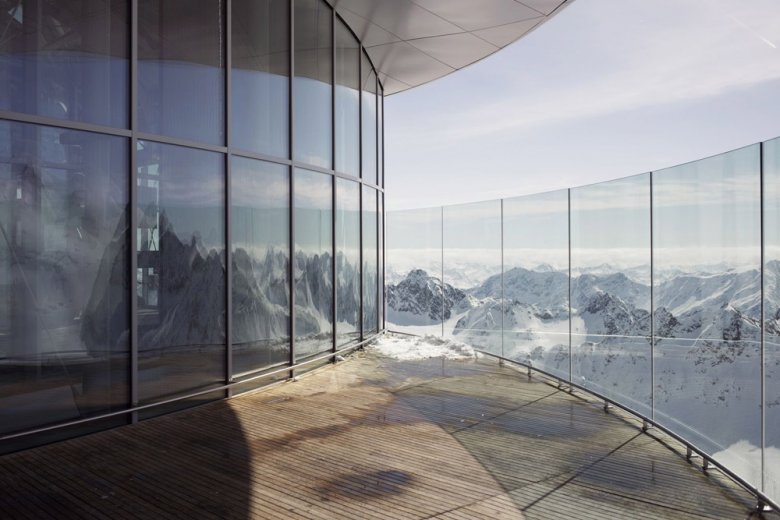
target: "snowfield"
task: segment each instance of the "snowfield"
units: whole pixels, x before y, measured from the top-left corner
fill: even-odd
[[[385,356],[404,361],[418,360],[441,357],[454,360],[471,359],[477,358],[479,354],[470,346],[463,343],[431,335],[420,337],[389,334],[385,334],[368,347],[377,351]]]

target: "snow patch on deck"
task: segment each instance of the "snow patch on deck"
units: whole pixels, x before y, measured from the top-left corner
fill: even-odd
[[[430,335],[420,337],[389,334],[385,334],[369,346],[385,356],[404,361],[443,357],[447,359],[472,359],[478,357],[478,353],[469,345],[449,339]]]

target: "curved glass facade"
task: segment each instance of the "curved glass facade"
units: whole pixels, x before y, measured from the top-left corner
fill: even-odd
[[[383,185],[379,185],[382,87],[357,38],[324,0],[207,0],[194,9],[190,2],[91,0],[66,3],[21,0],[0,13],[0,203],[0,453],[187,407],[293,375],[299,363],[328,361],[339,348],[355,345],[382,329],[381,285]]]
[[[668,169],[587,186],[534,195],[454,206],[388,213],[387,329],[423,334],[439,334],[473,345],[479,349],[529,366],[623,406],[682,439],[776,503],[780,500],[780,310],[780,226],[780,138]]]

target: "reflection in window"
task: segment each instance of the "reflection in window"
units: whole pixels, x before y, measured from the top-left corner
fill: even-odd
[[[288,210],[289,206],[288,167],[256,160],[232,157],[232,245],[233,249],[232,296],[232,322],[233,326],[232,349],[234,375],[289,360],[289,223]]]
[[[332,349],[333,320],[332,275],[332,176],[300,169],[295,169],[295,230],[294,274],[295,278],[295,313],[296,359]]]
[[[734,469],[753,484],[757,476],[739,468],[759,468],[758,450],[750,451],[747,446],[760,446],[760,385],[755,375],[760,372],[760,273],[760,179],[758,146],[753,146],[657,172],[653,176],[654,300],[656,419],[717,458],[743,461]]]
[[[232,121],[231,146],[279,157],[289,157],[288,147],[289,45],[289,2],[285,0],[234,0],[232,4]]]
[[[145,132],[217,144],[224,144],[224,6],[222,0],[202,0],[195,9],[189,0],[138,0],[139,31],[138,56],[139,93],[138,110],[139,129]]]
[[[377,190],[363,186],[363,193],[363,324],[364,337],[377,330],[378,320],[378,305],[377,301],[378,291],[377,226]]]
[[[294,103],[295,159],[310,164],[326,168],[332,168],[332,76],[333,72],[332,15],[331,8],[322,0],[295,0],[294,16],[295,54]]]
[[[765,365],[765,394],[766,398],[765,417],[766,445],[765,462],[765,494],[776,499],[780,498],[780,461],[776,458],[780,450],[780,375],[780,138],[763,143],[765,256],[764,273]]]
[[[176,396],[225,382],[225,331],[224,198],[224,159],[221,154],[139,140],[138,147],[138,239],[136,289],[138,304],[139,393],[142,403]]]
[[[0,121],[0,310],[0,434],[4,434],[124,409],[129,402],[128,375],[129,342],[128,215],[128,152],[126,139],[84,132]]]
[[[362,178],[371,183],[377,184],[377,95],[376,76],[368,59],[363,54],[362,59],[363,88],[361,97],[362,101]]]
[[[112,0],[71,0],[64,2],[22,0],[2,3],[0,14],[0,109],[69,120],[119,127],[128,127],[128,48],[128,2]]]
[[[571,189],[572,349],[572,376],[575,382],[618,401],[647,416],[651,416],[650,275],[650,175],[645,174],[579,188]]]
[[[359,43],[341,20],[336,21],[336,60],[335,64],[336,80],[335,94],[336,128],[336,170],[359,177],[360,159],[360,128],[359,95],[360,85],[359,72],[360,58]]]
[[[358,183],[342,179],[337,179],[336,243],[337,301],[337,327],[336,331],[337,345],[341,345],[359,339],[360,327],[359,317],[360,313],[360,209],[359,205],[360,187]]]
[[[569,379],[569,335],[568,194],[565,189],[553,192],[504,200],[504,273],[503,277],[505,305],[504,312],[504,357],[529,364],[563,378]]]

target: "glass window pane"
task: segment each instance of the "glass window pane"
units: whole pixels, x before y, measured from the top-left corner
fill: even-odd
[[[290,7],[288,0],[234,0],[232,4],[232,71],[231,82],[232,94],[231,145],[240,148],[260,153],[281,157],[288,157],[289,125],[289,67],[290,63],[289,18]]]
[[[378,186],[384,187],[384,115],[383,96],[381,86],[378,96],[378,126],[377,126],[379,134],[378,141],[378,168],[379,166],[378,175]]]
[[[359,43],[341,20],[337,18],[336,27],[336,85],[335,89],[336,107],[336,170],[356,176],[360,175],[360,118],[359,99],[360,81],[359,74],[360,56]]]
[[[343,179],[337,179],[336,241],[337,299],[337,327],[336,332],[338,346],[360,339],[360,229],[360,184]]]
[[[765,241],[764,285],[765,349],[765,429],[766,433],[765,446],[765,494],[780,503],[780,139],[774,139],[763,144],[764,172],[764,219]]]
[[[129,402],[129,358],[128,195],[128,144],[126,139],[84,132],[0,121],[0,300],[0,435],[125,409]]]
[[[377,184],[377,111],[376,76],[368,59],[363,54],[362,73],[363,77],[362,102],[362,178],[371,183]]]
[[[503,306],[501,284],[501,200],[444,206],[443,239],[444,283],[445,293],[449,295],[445,300],[446,311],[449,315],[444,324],[444,335],[496,354],[502,354],[502,318]]]
[[[294,97],[295,146],[294,159],[313,165],[328,168],[332,168],[332,76],[333,72],[332,21],[332,10],[323,0],[295,0],[294,25],[295,44]]]
[[[617,401],[646,416],[651,417],[650,274],[650,175],[645,174],[571,190],[572,356],[572,376],[574,382]]]
[[[385,232],[384,193],[378,193],[379,207],[379,279],[378,283],[379,287],[379,329],[386,329],[385,318],[386,306],[385,291]]]
[[[504,200],[504,297],[506,301],[504,312],[504,357],[522,362],[565,379],[570,377],[569,357],[568,246],[568,194],[566,190]]]
[[[112,0],[71,0],[67,2],[22,1],[3,2],[4,7],[0,9],[0,86],[0,109],[76,121],[119,127],[128,127],[129,42],[128,2]]]
[[[387,264],[386,297],[388,329],[420,335],[432,334],[439,335],[443,334],[442,321],[448,318],[451,311],[448,305],[445,311],[442,294],[442,207],[387,212]]]
[[[295,263],[294,267],[295,285],[295,329],[296,341],[295,353],[297,360],[332,348],[333,321],[332,274],[332,176],[296,168],[294,185],[295,215]]]
[[[750,482],[757,483],[760,450],[751,447],[760,447],[760,333],[759,329],[760,313],[760,182],[758,146],[753,146],[657,172],[653,176],[654,291],[655,369],[655,396],[656,420],[722,461]]]
[[[290,312],[289,281],[289,182],[288,166],[237,157],[232,157],[232,182],[232,316],[233,332],[232,339],[233,373],[237,374],[289,361]]]
[[[216,153],[144,141],[138,141],[138,241],[136,287],[138,303],[139,395],[143,403],[173,397],[223,383],[225,378],[225,276],[224,245],[225,214],[224,156]]]
[[[363,186],[363,267],[362,271],[363,277],[363,331],[365,337],[377,330],[378,320],[378,287],[377,228],[378,224],[377,215],[377,190]]]
[[[224,27],[223,2],[219,0],[201,0],[195,9],[190,0],[138,0],[138,27],[138,70],[139,80],[138,123],[140,131],[215,144],[224,144]]]

